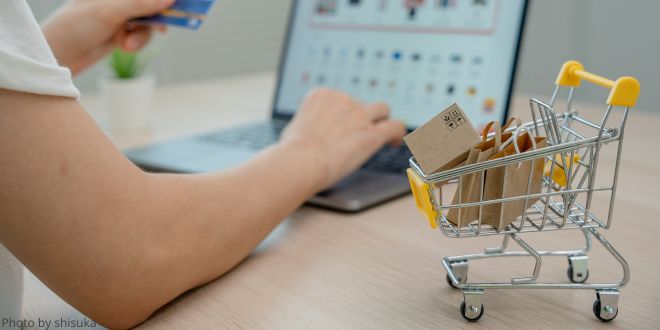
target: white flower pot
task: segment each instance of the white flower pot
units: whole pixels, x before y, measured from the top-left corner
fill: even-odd
[[[151,75],[130,79],[125,79],[107,78],[101,81],[101,90],[104,108],[108,118],[111,130],[114,132],[134,132],[145,131],[150,128],[152,118],[151,116],[153,97],[155,86],[155,79]]]

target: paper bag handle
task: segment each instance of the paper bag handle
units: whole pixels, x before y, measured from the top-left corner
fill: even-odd
[[[526,131],[525,132],[531,141],[532,145],[532,150],[536,150],[537,149],[537,145],[535,139],[531,134],[528,127],[520,127],[515,131],[513,142],[514,148],[517,154],[521,153],[518,143],[517,139],[522,131]]]
[[[518,144],[518,138],[523,130],[524,131],[525,131],[529,140],[531,140],[532,148],[531,150],[535,150],[537,149],[537,145],[534,137],[530,132],[528,127],[518,127],[512,137],[513,145],[517,155],[521,153],[520,148]],[[517,163],[517,168],[521,168],[522,162]]]
[[[516,130],[521,127],[522,127],[522,122],[520,118],[516,117],[511,117],[505,124],[501,129],[502,134],[503,133],[507,130],[511,128],[511,124],[515,122],[516,124]],[[509,138],[508,140],[502,142],[503,144],[507,144],[508,145],[512,140],[512,139],[516,138],[516,134],[512,134]]]
[[[537,147],[536,142],[528,127],[523,126],[519,126],[509,139],[502,144],[498,149],[498,152],[504,150],[508,145],[512,144],[514,145],[514,149],[516,153],[520,153],[520,149],[517,142],[518,138],[523,130],[530,138],[532,142],[532,144],[533,150],[538,148]]]
[[[506,122],[504,126],[502,126],[501,131],[504,132],[511,127],[511,124],[515,122],[516,123],[516,127],[520,127],[522,126],[522,122],[520,118],[516,117],[512,117]]]
[[[499,122],[495,121],[490,121],[484,128],[482,132],[482,142],[484,142],[485,143],[488,139],[488,134],[493,127],[494,125],[495,127],[495,142],[496,142],[495,146],[497,147],[501,145],[502,144],[501,137],[502,130],[499,126]]]
[[[482,132],[482,142],[486,142],[488,139],[488,134],[494,125],[495,127],[495,147],[500,147],[503,143],[502,139],[502,135],[507,129],[511,128],[511,126],[515,121],[517,129],[522,126],[522,122],[520,118],[516,117],[511,117],[500,129],[498,121],[490,121],[484,128]],[[514,133],[508,140],[504,142],[504,144],[509,144],[511,140],[515,135]]]

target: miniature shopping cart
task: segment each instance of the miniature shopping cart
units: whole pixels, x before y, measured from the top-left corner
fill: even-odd
[[[605,322],[613,320],[618,314],[619,289],[627,284],[630,274],[628,263],[599,231],[609,229],[611,225],[626,122],[630,108],[634,106],[640,90],[639,82],[629,76],[613,81],[588,72],[576,60],[564,63],[558,77],[553,95],[548,104],[535,99],[530,100],[533,120],[518,127],[515,132],[526,130],[533,135],[547,137],[546,147],[431,174],[424,173],[414,158],[411,158],[408,173],[417,207],[428,219],[432,228],[439,228],[446,236],[458,238],[503,235],[502,246],[487,249],[482,253],[443,258],[443,265],[446,269],[448,284],[463,291],[464,299],[460,307],[461,315],[469,321],[477,321],[483,314],[482,298],[485,289],[592,289],[597,293],[592,310],[598,319]],[[489,170],[528,161],[544,162],[544,167],[540,192],[531,191],[528,183],[526,194],[484,200],[483,187]],[[531,276],[513,279],[503,283],[468,283],[468,264],[470,260],[511,256],[531,256],[536,260]],[[591,238],[596,238],[622,266],[623,277],[618,283],[588,283],[587,254],[591,248]],[[601,121],[592,121],[579,115],[572,107],[574,93],[583,80],[611,89]],[[580,230],[586,242],[583,250],[539,251],[521,238],[528,233],[567,230]],[[524,213],[508,225],[503,225],[501,216],[499,228],[482,223],[484,206],[525,200]],[[563,256],[568,258],[568,283],[541,283],[538,279],[544,257]],[[458,226],[448,219],[448,210],[457,209],[469,208],[478,207],[478,219],[466,225]],[[480,182],[482,189],[478,200],[470,202],[461,201],[461,188],[468,175]],[[605,200],[606,217],[599,217],[592,204]],[[508,240],[513,240],[523,250],[507,251]],[[598,165],[604,150],[612,150],[613,157],[607,152],[608,161]],[[560,106],[555,101],[568,90],[567,102]],[[559,114],[558,108],[564,108]]]

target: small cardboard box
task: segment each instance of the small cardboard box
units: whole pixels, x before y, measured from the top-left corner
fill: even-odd
[[[457,104],[454,104],[411,133],[404,137],[404,141],[419,164],[424,173],[429,174],[448,169],[454,167],[465,160],[471,147],[480,142],[480,138],[467,117]]]

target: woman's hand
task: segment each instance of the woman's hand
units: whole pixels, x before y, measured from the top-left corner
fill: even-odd
[[[131,19],[143,16],[153,15],[173,5],[174,0],[71,0],[46,22],[43,28],[44,34],[60,65],[70,68],[74,75],[86,69],[102,58],[115,47],[131,52],[137,51],[146,45],[151,37],[153,27],[128,23]],[[164,26],[158,29],[164,32]]]
[[[407,130],[403,123],[389,119],[390,108],[383,103],[363,104],[344,93],[328,89],[317,89],[308,95],[300,110],[284,132],[280,143],[298,146],[301,151],[313,155],[319,169],[318,188],[322,189],[326,188],[358,168],[386,143],[400,143]]]

